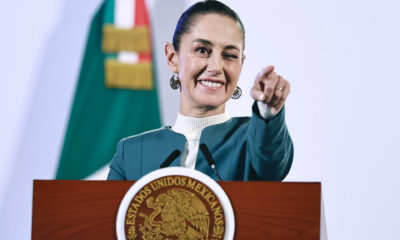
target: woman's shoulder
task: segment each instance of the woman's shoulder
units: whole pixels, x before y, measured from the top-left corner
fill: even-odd
[[[232,121],[235,123],[244,123],[250,121],[251,117],[249,116],[239,116],[237,117],[232,117],[231,120]]]
[[[178,137],[175,135],[181,135],[172,131],[170,126],[165,126],[160,128],[147,131],[134,135],[126,137],[122,139],[121,138],[121,142],[129,143],[134,142],[146,140],[152,140],[156,139],[160,140],[165,138],[168,137]]]
[[[236,127],[238,127],[244,124],[246,124],[250,122],[251,118],[252,117],[246,116],[239,116],[237,117],[233,117],[228,121],[226,123],[227,126]]]
[[[207,127],[203,130],[205,134],[213,133],[218,135],[218,134],[222,136],[230,132],[235,131],[246,128],[250,122],[250,117],[245,116],[243,117],[232,117],[228,120],[225,122],[219,124],[213,125]]]

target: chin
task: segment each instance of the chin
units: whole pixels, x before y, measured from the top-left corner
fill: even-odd
[[[202,96],[199,100],[198,98],[198,103],[201,105],[210,107],[215,108],[219,107],[227,102],[226,98],[225,97],[217,96]]]

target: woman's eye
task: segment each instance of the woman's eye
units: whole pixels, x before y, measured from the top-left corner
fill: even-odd
[[[234,54],[227,53],[225,54],[224,55],[225,58],[236,59],[238,58],[238,56]]]
[[[200,54],[209,54],[209,50],[205,47],[197,47],[195,51]]]

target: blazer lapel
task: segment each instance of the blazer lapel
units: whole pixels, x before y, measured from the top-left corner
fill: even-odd
[[[168,166],[180,166],[180,161],[184,148],[186,142],[186,138],[181,134],[174,132],[166,127],[156,135],[150,135],[153,137],[149,138],[143,139],[142,148],[142,159],[146,159],[146,161],[142,163],[142,176],[152,171],[159,169],[161,164],[176,150],[180,150],[180,155]]]

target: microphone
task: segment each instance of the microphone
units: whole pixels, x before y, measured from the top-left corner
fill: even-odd
[[[160,168],[164,168],[169,166],[180,154],[181,152],[177,149],[173,151],[160,166]]]
[[[220,181],[222,181],[222,179],[219,174],[216,168],[216,165],[214,160],[208,148],[205,144],[200,144],[200,147],[199,147],[206,159],[211,168],[215,171],[214,172]]]

